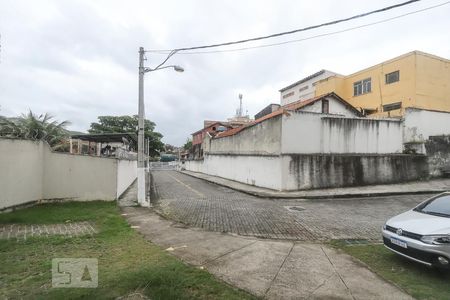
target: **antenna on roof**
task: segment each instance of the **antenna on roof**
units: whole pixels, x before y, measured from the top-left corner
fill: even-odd
[[[239,97],[238,95],[240,103],[239,108],[237,115],[238,117],[242,117],[243,109],[242,105],[242,101],[243,95],[241,94],[239,94]]]

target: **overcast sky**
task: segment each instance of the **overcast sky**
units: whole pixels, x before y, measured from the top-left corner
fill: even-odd
[[[72,121],[71,130],[86,131],[98,115],[126,115],[137,114],[138,64],[138,48],[142,46],[147,49],[167,49],[241,39],[300,28],[372,10],[404,1],[319,0],[313,1],[247,0],[211,1],[204,0],[154,1],[128,1],[0,0],[0,31],[1,35],[0,72],[0,115],[15,116],[30,110],[37,113],[49,112],[58,119]],[[450,59],[450,4],[441,7],[380,24],[343,33],[280,46],[236,52],[188,55],[179,54],[171,58],[170,63],[184,66],[185,72],[180,74],[169,69],[147,74],[145,80],[146,117],[157,123],[157,130],[164,135],[164,142],[176,145],[182,145],[191,133],[201,128],[204,120],[225,120],[234,115],[238,104],[238,94],[243,93],[244,109],[252,116],[269,103],[279,103],[279,89],[323,68],[345,75],[413,50],[420,50]],[[245,45],[250,46],[303,38],[373,22],[442,3],[447,0],[424,0],[416,4],[339,25]],[[146,66],[156,66],[165,56],[148,53]]]

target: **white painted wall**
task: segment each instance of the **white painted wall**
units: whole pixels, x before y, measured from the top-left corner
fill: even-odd
[[[186,170],[204,173],[229,179],[248,184],[278,190],[289,190],[352,185],[361,177],[362,184],[371,184],[373,169],[383,176],[374,177],[376,183],[396,182],[404,179],[409,180],[407,176],[416,179],[422,176],[422,172],[413,172],[415,164],[393,153],[402,153],[402,124],[400,120],[352,118],[320,113],[299,111],[290,111],[285,114],[262,122],[252,127],[247,128],[235,135],[216,139],[205,139],[209,145],[203,161],[187,161],[185,166]],[[394,172],[398,162],[404,162],[406,172],[402,173]],[[321,163],[328,168],[326,174],[322,176],[324,169],[317,168]],[[354,154],[352,158],[347,158],[341,154]]]
[[[411,108],[405,108],[404,120],[403,137],[405,143],[418,142],[425,142],[430,136],[441,135],[450,135],[450,113],[446,112],[441,112]]]
[[[42,199],[43,193],[43,161],[42,158],[44,149],[42,143],[0,138],[0,209],[12,206]]]
[[[185,166],[186,170],[208,174],[248,184],[278,190],[281,186],[281,160],[279,156],[255,156],[247,155],[243,156],[239,155],[205,155],[204,161],[187,161]]]
[[[360,118],[347,118],[304,112],[290,112],[290,115],[284,115],[282,119],[282,153],[299,153],[303,154],[312,153],[368,153],[373,154],[396,153],[401,153],[403,149],[402,140],[402,132],[401,121],[397,120],[387,120]]]
[[[281,115],[246,128],[237,134],[230,136],[221,138],[211,139],[209,137],[205,138],[205,143],[209,143],[209,145],[204,145],[204,152],[210,152],[211,154],[218,153],[262,154],[279,154],[281,147]]]
[[[117,193],[116,197],[119,198],[125,191],[135,180],[137,177],[137,161],[131,160],[118,160],[117,163]]]
[[[107,158],[52,152],[47,143],[22,140],[0,139],[0,209],[44,199],[70,199],[83,201],[90,200],[115,200],[120,192],[126,189],[135,177],[136,161],[123,161],[112,158]]]
[[[336,75],[336,73],[327,70],[322,74],[317,76],[309,80],[291,87],[288,89],[280,93],[280,101],[281,105],[285,105],[293,102],[301,100],[306,100],[315,97],[315,83],[326,78]],[[292,92],[294,94],[286,98],[282,97]],[[308,88],[303,90],[306,86]]]
[[[357,117],[358,115],[352,110],[348,108],[341,102],[337,100],[332,97],[326,97],[326,98],[329,102],[329,114],[338,115],[348,117]],[[322,101],[317,101],[312,104],[299,109],[299,111],[308,112],[322,113]]]
[[[112,200],[116,199],[116,175],[117,169],[116,160],[112,158],[103,158],[90,156],[74,155],[62,153],[56,153],[52,152],[47,148],[44,152],[44,188],[43,199],[57,199],[72,198],[78,200]]]
[[[189,161],[185,161],[184,168],[189,171],[201,173],[205,173],[206,174],[204,166],[204,161],[202,160],[187,160]]]

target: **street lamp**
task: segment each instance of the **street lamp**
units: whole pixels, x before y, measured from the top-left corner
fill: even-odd
[[[147,202],[146,192],[145,171],[144,148],[144,121],[145,117],[144,106],[144,74],[150,72],[168,68],[172,68],[178,72],[184,72],[183,68],[177,65],[163,66],[164,64],[175,52],[173,52],[167,57],[165,61],[156,67],[152,69],[153,68],[144,67],[145,51],[143,47],[140,47],[139,52],[139,91],[138,95],[139,99],[138,112],[138,149],[137,162],[138,192],[137,194],[138,202],[141,206],[150,207],[150,198]]]

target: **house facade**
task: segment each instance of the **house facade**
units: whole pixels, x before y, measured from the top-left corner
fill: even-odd
[[[335,93],[332,92],[327,94],[319,96],[306,100],[300,100],[283,106],[282,109],[317,113],[335,115],[349,117],[362,117],[362,115],[359,110],[358,110],[349,103]]]
[[[327,70],[321,70],[304,78],[294,83],[279,90],[280,92],[280,102],[282,106],[286,105],[293,102],[310,99],[318,95],[315,90],[315,86],[318,81],[334,76],[339,75],[335,73]]]
[[[213,121],[204,121],[204,128],[192,133],[192,148],[191,150],[193,159],[198,159],[203,157],[203,153],[202,144],[205,137],[208,134],[214,137],[217,133],[226,131],[233,126],[225,122]]]
[[[428,174],[426,157],[421,155],[403,155],[402,133],[403,129],[401,120],[389,118],[383,119],[362,118],[358,110],[334,93],[289,104],[244,126],[219,133],[213,137],[208,135],[203,140],[204,160],[187,161],[185,166],[187,170],[209,174],[248,184],[276,190],[297,190],[390,183],[421,179]]]
[[[403,116],[406,108],[415,108],[450,112],[450,60],[418,51],[408,53],[346,76],[336,74],[320,80],[315,84],[315,96],[319,95],[334,92],[354,106],[369,115],[384,117],[396,117]]]

